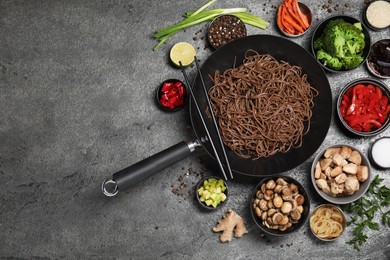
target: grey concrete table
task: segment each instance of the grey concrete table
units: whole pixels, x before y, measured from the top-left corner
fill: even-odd
[[[205,47],[204,35],[206,24],[198,25],[177,34],[157,51],[151,51],[156,42],[151,36],[155,30],[179,21],[183,13],[195,9],[206,2],[183,0],[153,1],[130,0],[124,1],[34,1],[0,0],[0,258],[53,259],[67,258],[72,259],[151,259],[155,258],[180,259],[384,259],[390,255],[390,231],[381,225],[380,232],[366,231],[369,237],[359,253],[345,242],[353,237],[350,229],[337,241],[323,244],[312,236],[307,225],[294,234],[283,238],[262,237],[250,216],[248,204],[250,195],[257,181],[229,181],[231,198],[222,210],[210,212],[201,211],[194,202],[192,189],[202,174],[217,174],[204,152],[199,151],[114,198],[106,198],[100,191],[100,183],[113,173],[181,141],[194,139],[187,109],[171,115],[163,112],[154,105],[154,90],[161,81],[168,78],[182,78],[180,71],[169,64],[168,53],[171,46],[178,41],[188,41],[197,48],[199,58],[203,60],[211,54],[211,50]],[[320,20],[330,14],[324,4],[328,4],[334,15],[344,13],[359,18],[365,5],[363,1],[324,1],[312,1],[309,5],[313,11],[314,21],[309,33],[303,37],[291,40],[308,49],[311,32]],[[229,207],[243,215],[250,233],[227,244],[219,243],[219,235],[210,230]],[[270,21],[271,25],[266,31],[248,26],[248,34],[269,34],[281,36],[275,26],[275,7],[280,1],[228,1],[217,2],[213,7],[246,7],[254,14]],[[390,129],[374,138],[357,139],[346,136],[333,119],[328,134],[321,147],[341,142],[355,145],[366,153],[371,142],[380,136],[390,135]],[[350,73],[328,74],[334,100],[342,86],[352,79],[371,76],[363,66]],[[314,155],[289,173],[308,187],[313,207],[322,202],[310,187],[308,170]],[[389,30],[380,32],[370,31],[373,41],[390,37]],[[389,172],[374,170],[374,175],[379,175],[390,185]]]

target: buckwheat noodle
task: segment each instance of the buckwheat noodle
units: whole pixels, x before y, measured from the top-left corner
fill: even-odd
[[[211,77],[214,85],[209,90],[209,95],[212,107],[218,122],[223,142],[239,156],[256,159],[273,155],[278,152],[284,153],[293,148],[302,146],[302,137],[310,130],[310,119],[312,115],[313,99],[319,93],[307,82],[307,75],[302,73],[302,68],[298,66],[293,66],[286,62],[277,60],[268,54],[261,54],[249,49],[245,54],[243,65],[226,70],[223,74],[216,70]]]

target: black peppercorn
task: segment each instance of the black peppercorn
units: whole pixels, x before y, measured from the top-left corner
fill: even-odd
[[[208,40],[211,45],[216,49],[235,39],[237,39],[246,36],[246,28],[244,23],[238,18],[234,16],[230,15],[223,15],[218,17],[210,24],[208,32]]]

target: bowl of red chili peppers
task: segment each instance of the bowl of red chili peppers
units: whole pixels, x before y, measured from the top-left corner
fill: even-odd
[[[158,88],[156,94],[158,107],[162,110],[168,112],[174,112],[178,111],[184,107],[187,97],[187,93],[186,88],[183,82],[179,80],[175,79],[168,79],[161,83]]]
[[[377,135],[385,130],[390,124],[390,120],[389,116],[390,112],[390,103],[389,105],[390,89],[385,84],[378,80],[367,78],[361,78],[353,81],[346,85],[342,90],[338,98],[337,105],[337,112],[340,120],[344,127],[350,132],[356,135],[365,137]]]

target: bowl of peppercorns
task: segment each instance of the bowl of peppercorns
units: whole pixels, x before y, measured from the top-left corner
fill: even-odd
[[[240,38],[245,37],[247,34],[246,27],[243,21],[237,17],[232,15],[221,15],[214,19],[210,24],[208,30],[208,34],[207,36],[209,44],[215,49],[217,49],[234,40]]]

